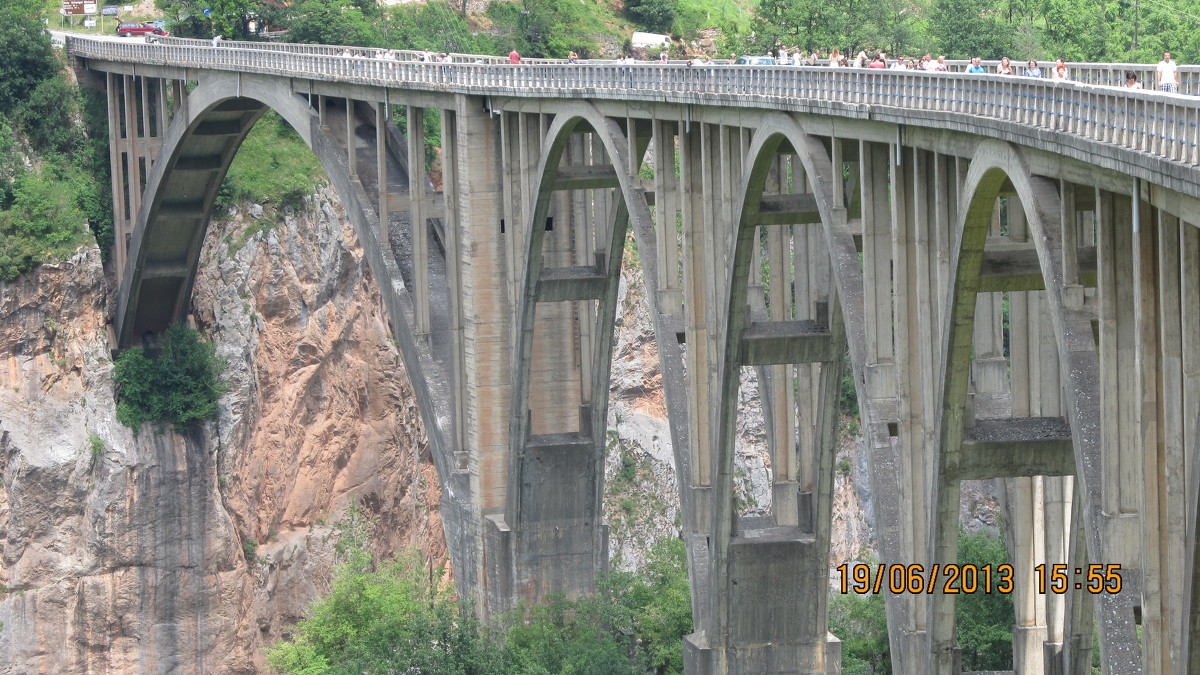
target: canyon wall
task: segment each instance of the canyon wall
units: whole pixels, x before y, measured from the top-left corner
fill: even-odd
[[[96,248],[82,249],[71,261],[41,267],[0,289],[0,535],[0,673],[256,673],[265,667],[262,648],[280,637],[329,586],[338,524],[353,499],[372,522],[372,546],[382,555],[412,545],[441,561],[446,553],[438,513],[438,486],[406,375],[381,313],[378,292],[336,200],[327,190],[309,199],[305,208],[259,219],[260,208],[211,225],[194,293],[195,321],[227,360],[230,385],[217,420],[184,436],[146,427],[136,436],[117,423],[104,319],[112,300]]]

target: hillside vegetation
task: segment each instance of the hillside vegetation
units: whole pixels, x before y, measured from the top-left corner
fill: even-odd
[[[0,48],[6,56],[0,62],[0,280],[10,280],[41,263],[68,255],[92,233],[106,252],[111,242],[112,210],[109,186],[107,136],[103,100],[94,92],[82,92],[67,81],[60,55],[52,48],[48,35],[41,27],[42,0],[6,0],[0,4]]]

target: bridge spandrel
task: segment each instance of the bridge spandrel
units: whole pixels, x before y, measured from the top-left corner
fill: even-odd
[[[868,74],[847,70],[461,66],[441,67],[330,57],[324,47],[204,49],[191,44],[110,46],[72,39],[71,52],[108,76],[117,220],[130,245],[118,247],[122,334],[150,330],[186,313],[194,262],[215,188],[244,133],[267,107],[281,111],[313,146],[345,203],[376,274],[391,281],[384,298],[415,387],[447,495],[445,521],[460,589],[492,613],[558,591],[586,594],[606,560],[607,534],[599,515],[615,293],[626,232],[639,239],[659,345],[680,481],[696,626],[687,648],[690,672],[828,672],[838,643],[827,641],[823,584],[828,570],[833,433],[843,340],[849,345],[871,459],[880,554],[889,563],[951,564],[956,558],[958,481],[994,475],[1005,508],[1009,557],[1022,578],[1041,562],[1121,564],[1131,582],[1123,594],[1043,596],[1021,581],[1015,600],[1014,660],[1022,673],[1086,664],[1095,615],[1106,673],[1183,672],[1199,628],[1191,628],[1196,480],[1188,469],[1200,416],[1200,348],[1186,338],[1200,328],[1200,209],[1193,99],[1080,85],[920,74]],[[954,662],[953,602],[938,593],[887,595],[893,662],[900,672],[946,671]],[[774,474],[769,524],[744,519],[732,499],[730,451],[741,379],[758,381]],[[408,148],[380,105],[408,105],[443,119],[444,191],[413,200]],[[633,181],[652,135],[656,162],[681,169]],[[1034,448],[1013,429],[1054,423],[1057,431]],[[1042,109],[1000,104],[1050,95],[1055,105]],[[196,91],[154,78],[186,76]],[[993,87],[982,99],[971,93],[979,81]],[[158,105],[130,104],[151,90]]]

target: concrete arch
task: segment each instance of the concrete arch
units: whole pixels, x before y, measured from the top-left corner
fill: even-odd
[[[940,402],[936,467],[929,483],[935,490],[935,505],[930,524],[931,539],[930,562],[950,562],[957,558],[959,493],[957,474],[957,449],[962,446],[976,303],[985,243],[995,202],[1005,184],[1010,182],[1021,202],[1045,284],[1060,361],[1061,378],[1071,394],[1066,397],[1075,459],[1077,481],[1076,496],[1085,511],[1087,549],[1097,556],[1104,552],[1100,522],[1100,422],[1097,356],[1090,320],[1080,306],[1071,306],[1064,298],[1061,202],[1056,182],[1033,174],[1023,153],[1011,144],[988,140],[979,146],[973,156],[961,192],[957,239],[954,246],[943,332],[943,359],[945,366]],[[1097,596],[1101,642],[1107,649],[1101,658],[1109,672],[1135,672],[1140,658],[1132,615],[1111,596]],[[954,596],[934,593],[929,605],[930,672],[949,673],[953,667],[954,629]],[[1068,597],[1066,636],[1090,633],[1091,616],[1076,594]],[[1065,647],[1069,672],[1088,672],[1091,652],[1081,653],[1087,639]],[[1079,654],[1072,666],[1072,654]]]
[[[525,583],[516,595],[534,604],[550,592],[585,593],[593,586],[595,572],[607,565],[607,536],[602,513],[603,469],[609,386],[617,296],[625,237],[631,220],[640,228],[653,228],[644,192],[634,185],[632,176],[636,169],[625,134],[614,120],[605,117],[588,102],[572,102],[559,112],[547,131],[537,171],[535,200],[525,239],[524,281],[516,322],[510,426],[508,490],[505,499],[505,519],[513,534],[514,584]],[[544,252],[547,216],[560,172],[560,161],[572,134],[582,127],[589,128],[601,142],[615,175],[601,177],[599,188],[616,187],[616,202],[606,241],[596,241],[595,264],[558,267],[548,275]],[[530,391],[534,373],[535,318],[539,302],[597,301],[595,316],[583,311],[580,323],[591,321],[593,340],[589,357],[580,367],[590,369],[590,390],[581,393],[578,427],[535,435],[531,422]],[[521,553],[538,548],[536,531],[553,524],[558,554],[569,566],[588,558],[569,579],[535,561],[521,567],[532,556]],[[551,490],[529,477],[535,474],[548,476],[547,471],[555,471]]]
[[[201,246],[218,189],[245,135],[268,109],[274,109],[296,129],[312,149],[315,133],[304,101],[280,83],[229,74],[208,76],[186,97],[166,133],[159,159],[154,163],[146,182],[145,199],[135,219],[127,265],[122,278],[116,322],[119,343],[123,348],[145,331],[157,332],[181,317],[190,294]],[[322,160],[322,165],[332,178],[340,168]]]
[[[764,192],[772,164],[781,151],[795,155],[807,173],[833,267],[829,315],[820,356],[813,358],[822,365],[817,415],[821,447],[830,448],[836,428],[836,406],[824,403],[834,400],[845,339],[839,289],[854,285],[837,270],[841,258],[833,252],[846,223],[846,207],[835,202],[832,181],[840,178],[820,140],[810,137],[794,117],[781,113],[767,115],[757,127],[748,146],[746,164],[749,168],[742,181],[734,226],[726,250],[731,252],[724,297],[719,300],[725,310],[724,342],[718,374],[719,407],[712,451],[712,606],[708,640],[714,672],[736,671],[751,664],[773,659],[823,671],[825,667],[827,625],[825,593],[803,594],[803,587],[827,576],[833,459],[829,452],[817,450],[812,485],[814,505],[810,532],[807,524],[781,526],[777,535],[791,553],[800,556],[801,573],[784,580],[772,578],[770,593],[783,606],[802,607],[804,633],[795,625],[769,625],[735,619],[735,595],[764,582],[764,578],[742,578],[730,547],[735,534],[733,482],[733,456],[741,366],[746,361],[744,331],[751,326],[748,292],[755,238],[760,222]],[[861,319],[861,306],[849,320]],[[776,365],[786,365],[787,356]]]

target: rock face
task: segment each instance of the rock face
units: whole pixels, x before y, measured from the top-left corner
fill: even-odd
[[[113,387],[104,328],[107,286],[95,248],[57,266],[46,266],[0,288],[0,450],[0,669],[4,673],[255,673],[265,669],[262,648],[277,639],[329,585],[337,523],[353,499],[374,522],[372,544],[383,554],[411,545],[444,560],[436,474],[423,451],[424,437],[403,367],[388,334],[375,285],[335,200],[326,192],[283,218],[215,223],[209,231],[194,294],[195,321],[228,359],[229,386],[218,420],[183,437],[145,427],[137,437],[115,421]]]

